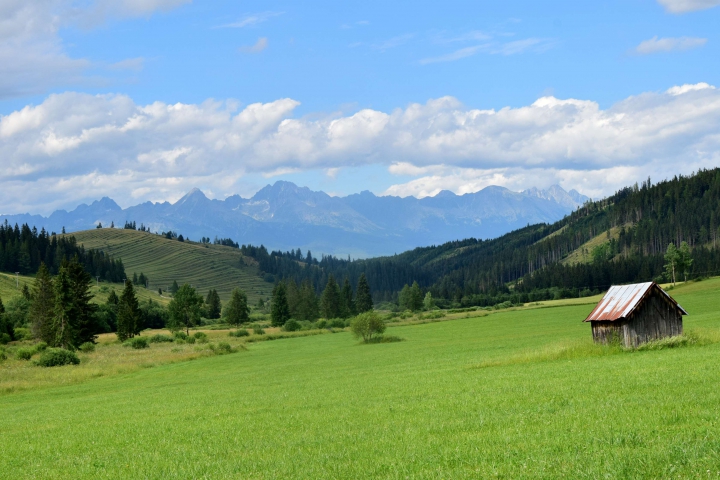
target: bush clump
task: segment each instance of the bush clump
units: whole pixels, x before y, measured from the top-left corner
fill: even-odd
[[[231,331],[229,332],[229,336],[234,337],[245,337],[250,335],[247,329],[237,329],[239,330]]]
[[[36,363],[39,366],[46,367],[50,367],[68,365],[76,365],[81,362],[75,353],[64,349],[56,348],[49,348],[43,351]]]
[[[21,347],[23,348],[18,348],[15,353],[16,358],[20,360],[30,360],[32,356],[36,353],[35,349],[31,347]]]
[[[283,327],[283,330],[289,332],[299,331],[302,327],[300,323],[295,320],[292,319],[287,321]]]
[[[236,350],[232,348],[230,344],[225,342],[221,342],[216,345],[214,344],[210,344],[209,347],[214,353],[220,355],[232,353],[236,351]]]
[[[344,328],[348,326],[346,321],[342,319],[338,318],[336,318],[330,320],[327,325],[330,328]]]
[[[188,339],[189,338],[187,334],[185,332],[181,331],[176,331],[174,332],[173,333],[173,337],[177,340],[182,340],[184,341]]]
[[[155,334],[149,338],[149,342],[152,343],[169,343],[174,341],[174,338],[170,336],[162,334]]]
[[[264,329],[258,326],[254,326],[256,327],[253,327],[253,333],[257,335],[264,335],[265,333]]]
[[[385,321],[374,311],[372,310],[358,315],[353,319],[350,325],[351,330],[356,337],[357,338],[362,338],[364,343],[371,343],[373,337],[382,335],[386,328]]]
[[[95,351],[96,345],[92,342],[85,342],[79,346],[79,350],[85,353],[90,353]]]
[[[0,333],[0,345],[4,345],[12,341],[12,339],[9,334],[5,333]]]
[[[193,337],[197,343],[201,343],[201,344],[209,342],[208,341],[208,337],[206,333],[202,332],[196,332],[193,336]]]
[[[129,347],[135,349],[143,349],[149,347],[148,337],[137,336],[127,340],[122,344],[126,347]]]

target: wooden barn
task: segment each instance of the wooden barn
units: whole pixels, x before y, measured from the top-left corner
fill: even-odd
[[[583,322],[591,322],[593,339],[597,343],[607,343],[617,338],[625,347],[634,347],[646,342],[661,338],[679,335],[683,333],[682,316],[688,313],[667,293],[655,282],[648,282],[639,284],[616,286],[612,286],[595,308]]]

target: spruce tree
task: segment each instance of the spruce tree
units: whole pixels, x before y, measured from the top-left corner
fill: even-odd
[[[223,317],[228,324],[237,326],[248,321],[249,321],[249,309],[246,294],[239,288],[235,288],[232,292],[230,301],[228,302],[223,310]]]
[[[286,294],[290,313],[290,317],[296,319],[303,319],[299,316],[300,298],[300,291],[294,279],[290,279],[285,281],[286,289]]]
[[[415,280],[410,288],[410,309],[413,311],[420,311],[423,307],[423,297],[422,292],[418,283]]]
[[[207,317],[209,319],[219,319],[222,311],[222,306],[221,301],[219,295],[215,289],[210,289],[205,300]]]
[[[53,281],[45,264],[41,263],[39,270],[38,270],[33,288],[33,300],[30,312],[31,326],[31,330],[34,338],[41,340],[49,344],[53,343],[52,331],[52,327],[55,302],[55,295],[53,287]]]
[[[119,299],[114,289],[112,289],[109,294],[106,303],[109,304],[114,305],[118,305]]]
[[[49,330],[48,341],[47,343],[51,346],[69,349],[73,347],[75,335],[73,321],[73,295],[70,277],[65,265],[63,265],[54,280],[54,313]]]
[[[332,274],[329,274],[328,281],[321,297],[320,308],[322,316],[327,319],[339,318],[342,314],[341,309],[341,303],[339,287]]]
[[[356,295],[356,309],[358,313],[362,313],[373,309],[373,302],[370,289],[365,273],[362,273],[359,278],[358,283]]]
[[[72,312],[73,317],[72,321],[75,326],[75,335],[73,347],[77,347],[83,343],[88,342],[95,342],[99,330],[96,317],[97,305],[92,303],[93,295],[91,292],[92,278],[79,261],[78,256],[75,256],[72,261],[68,263],[67,268],[70,279],[72,295],[73,295]]]
[[[355,303],[353,299],[353,290],[348,278],[346,277],[344,281],[343,287],[341,291],[340,297],[341,301],[341,314],[342,318],[346,318],[356,315],[356,310]]]
[[[133,283],[127,278],[124,289],[119,299],[117,306],[117,336],[120,341],[124,341],[136,335],[140,331],[141,323],[141,315],[138,301],[135,294]]]
[[[278,327],[283,326],[290,318],[290,312],[287,299],[285,283],[281,281],[276,286],[273,291],[271,310],[271,325]]]
[[[134,285],[138,285],[138,278],[137,273],[134,272],[132,281]]]
[[[305,279],[300,288],[299,295],[299,301],[297,309],[297,318],[302,320],[313,321],[319,317],[319,310],[318,299],[314,289],[310,281]]]
[[[170,288],[170,292],[173,296],[179,289],[179,287],[177,281],[173,281],[173,282]]]

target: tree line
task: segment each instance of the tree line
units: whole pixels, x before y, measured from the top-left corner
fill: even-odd
[[[43,263],[51,274],[58,274],[64,259],[70,259],[77,257],[78,261],[90,275],[110,282],[121,282],[125,277],[125,271],[122,260],[113,258],[100,250],[86,250],[82,245],[78,245],[74,236],[58,236],[54,234],[49,234],[44,228],[39,231],[34,227],[30,228],[27,224],[11,227],[6,220],[4,224],[0,225],[0,270],[12,273],[34,274]]]

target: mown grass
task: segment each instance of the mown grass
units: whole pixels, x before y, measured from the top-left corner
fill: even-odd
[[[267,298],[271,295],[272,284],[263,281],[258,275],[258,269],[252,260],[243,256],[238,249],[228,247],[170,240],[150,233],[131,230],[103,228],[76,232],[71,234],[87,248],[100,249],[113,256],[122,259],[128,275],[142,272],[150,278],[150,290],[157,292],[158,287],[166,290],[175,280],[179,284],[188,283],[192,285],[204,296],[210,288],[215,288],[223,301],[229,300],[232,289],[239,287],[245,291],[251,304],[256,303],[259,298]]]
[[[388,328],[386,333],[406,339],[398,343],[360,345],[348,332],[250,344],[246,352],[165,365],[63,387],[43,388],[0,397],[0,430],[3,434],[0,470],[8,478],[591,478],[715,478],[720,476],[720,394],[719,343],[605,355],[553,354],[554,350],[580,345],[590,337],[590,327],[582,322],[592,305],[568,305],[560,307],[504,310],[486,316]],[[687,331],[712,336],[720,330],[720,279],[682,285],[672,292],[691,315],[684,319]],[[533,352],[542,352],[524,363],[506,361]],[[495,362],[494,366],[471,368],[486,362]]]

